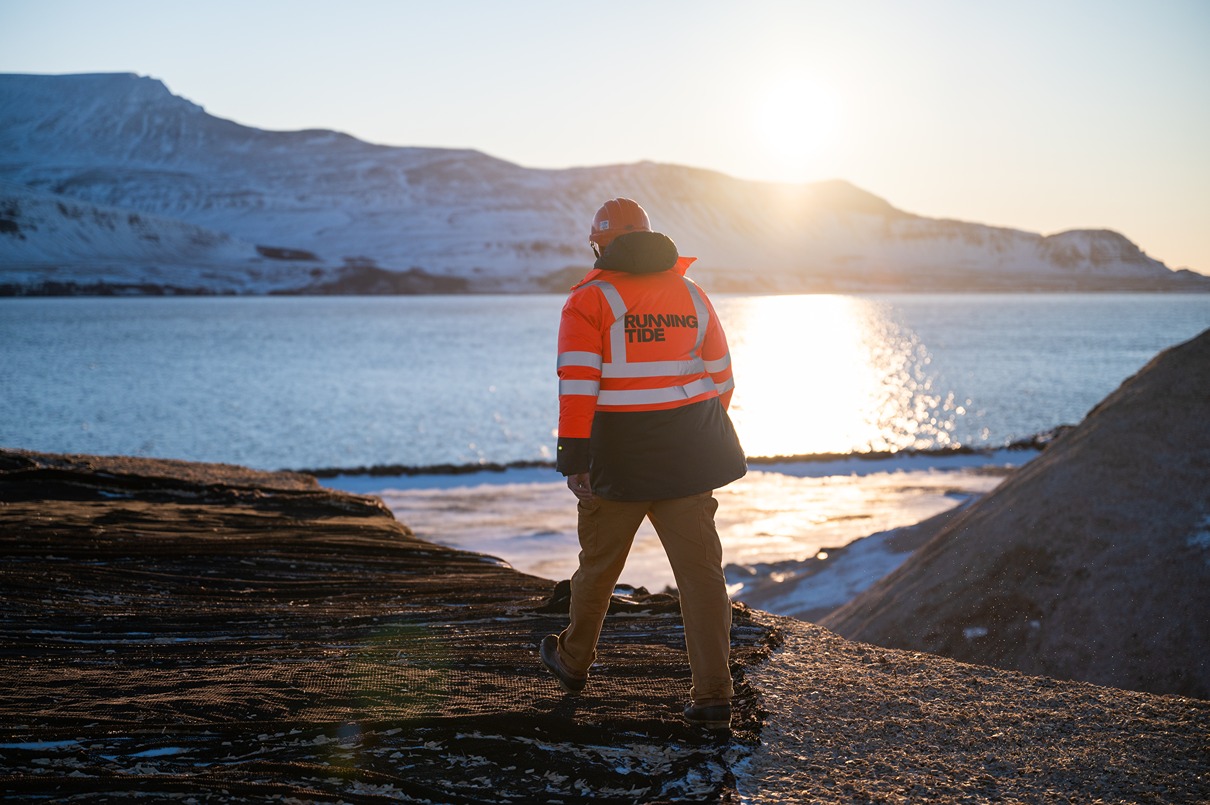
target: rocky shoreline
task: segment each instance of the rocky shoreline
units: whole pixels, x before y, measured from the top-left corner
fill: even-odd
[[[668,596],[618,595],[603,638],[602,659],[582,697],[564,697],[538,664],[534,644],[566,619],[556,582],[520,574],[495,559],[420,542],[376,500],[322,489],[312,476],[170,461],[54,455],[0,449],[0,539],[4,553],[0,654],[6,685],[0,695],[0,798],[104,801],[136,795],[188,802],[298,800],[328,802],[885,802],[1068,801],[1199,802],[1210,798],[1210,702],[1053,680],[852,642],[816,626],[737,606],[732,662],[740,693],[732,732],[715,734],[688,729],[676,715],[689,681],[677,602]]]

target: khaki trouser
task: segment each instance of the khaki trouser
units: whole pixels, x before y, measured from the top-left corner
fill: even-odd
[[[668,500],[635,502],[612,501],[597,497],[578,503],[579,568],[571,580],[570,624],[559,636],[560,657],[570,672],[584,676],[596,658],[596,647],[611,596],[622,571],[637,530],[645,516],[650,518],[669,559],[679,592],[693,686],[690,695],[696,704],[729,702],[733,694],[729,664],[731,609],[722,568],[722,549],[713,519],[718,505],[711,492]]]

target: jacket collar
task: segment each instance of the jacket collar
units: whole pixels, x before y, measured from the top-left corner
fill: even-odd
[[[672,270],[683,276],[693,259],[680,257],[677,247],[671,239],[662,233],[646,231],[624,233],[615,238],[597,259],[593,269],[573,290],[597,278],[604,272],[637,275],[657,274]]]
[[[571,288],[573,291],[593,281],[598,279],[603,275],[609,273],[616,274],[627,273],[605,269],[594,268],[582,279]],[[685,275],[690,265],[698,259],[694,257],[679,256],[674,266],[668,270],[681,276]]]

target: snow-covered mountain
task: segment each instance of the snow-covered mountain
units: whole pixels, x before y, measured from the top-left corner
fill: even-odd
[[[527,169],[476,151],[375,145],[332,131],[270,132],[216,118],[153,79],[123,73],[66,76],[0,75],[0,292],[151,291],[238,293],[563,290],[591,265],[586,226],[602,200],[617,196],[637,198],[684,253],[700,257],[693,274],[718,290],[1210,289],[1210,277],[1171,270],[1113,231],[1071,231],[1051,236],[911,215],[843,181],[791,186],[747,181],[700,169],[651,163],[558,170]]]

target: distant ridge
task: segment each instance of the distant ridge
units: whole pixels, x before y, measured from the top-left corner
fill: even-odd
[[[382,293],[565,290],[591,264],[584,228],[602,199],[622,195],[641,199],[659,229],[674,237],[682,253],[699,257],[694,276],[722,291],[1210,290],[1210,277],[1171,270],[1116,232],[1086,229],[1050,235],[916,216],[842,180],[796,185],[745,181],[704,169],[648,162],[561,170],[527,169],[474,150],[376,146],[333,131],[269,132],[212,116],[201,106],[172,94],[160,80],[128,74],[0,76],[0,293],[145,292],[154,288],[179,293]],[[222,249],[181,243],[187,227],[212,245],[222,240]],[[137,230],[106,225],[133,216],[141,221]],[[47,199],[63,200],[67,213]]]
[[[1210,698],[1210,427],[1210,333],[1209,329],[1193,339],[1163,352],[1090,412],[1086,419],[992,492],[945,522],[935,536],[894,572],[819,622],[845,637],[888,647],[926,651],[964,661],[1148,692]]]

